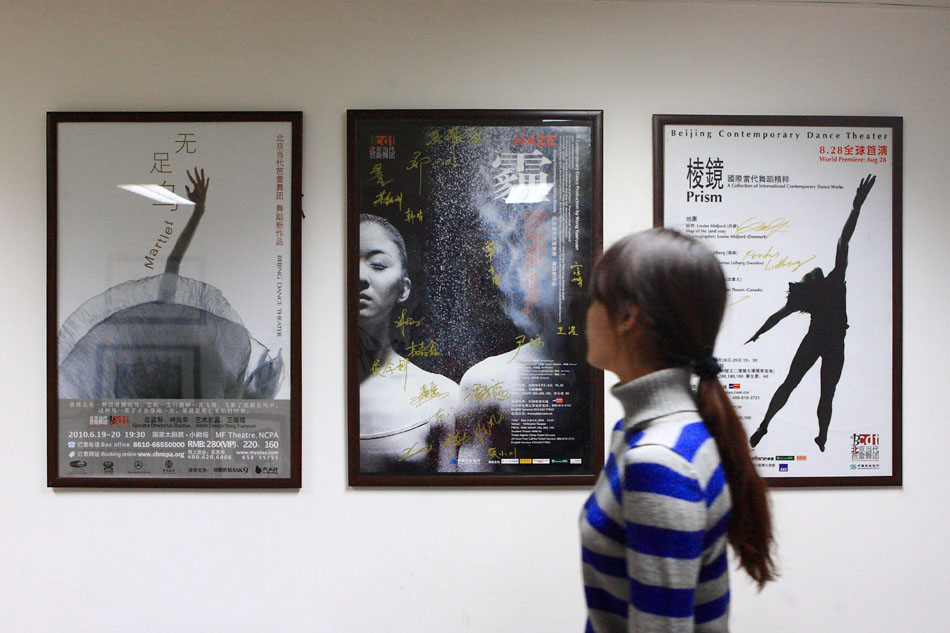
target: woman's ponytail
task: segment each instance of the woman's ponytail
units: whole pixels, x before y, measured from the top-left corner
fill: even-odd
[[[736,412],[718,379],[714,376],[700,377],[697,394],[700,413],[716,442],[732,499],[732,507],[727,537],[739,558],[740,565],[758,584],[760,589],[777,575],[771,553],[773,535],[766,483],[758,474],[752,461],[746,434]]]

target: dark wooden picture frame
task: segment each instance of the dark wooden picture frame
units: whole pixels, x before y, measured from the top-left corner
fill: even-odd
[[[902,485],[902,191],[903,121],[902,117],[818,116],[664,115],[654,115],[654,225],[676,228],[707,242],[723,263],[731,296],[716,354],[724,359],[721,379],[746,426],[758,470],[774,487],[895,486]]]
[[[301,170],[302,113],[298,111],[210,112],[51,112],[47,114],[47,300],[48,487],[253,488],[299,488],[301,484]]]
[[[603,461],[603,375],[584,362],[583,339],[584,278],[602,247],[602,112],[517,110],[350,110],[347,117],[348,194],[347,217],[347,319],[348,477],[351,486],[540,486],[593,484]]]

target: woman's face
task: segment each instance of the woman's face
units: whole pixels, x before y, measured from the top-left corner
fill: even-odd
[[[360,284],[358,317],[361,322],[383,319],[388,319],[396,304],[405,301],[409,296],[410,282],[400,260],[398,247],[382,226],[364,221],[360,226]]]

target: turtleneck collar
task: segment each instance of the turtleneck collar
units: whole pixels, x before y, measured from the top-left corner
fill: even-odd
[[[635,379],[626,383],[614,385],[610,391],[622,404],[625,417],[624,428],[629,429],[637,425],[659,417],[679,412],[698,411],[690,383],[690,370],[684,367],[675,367],[657,371]]]

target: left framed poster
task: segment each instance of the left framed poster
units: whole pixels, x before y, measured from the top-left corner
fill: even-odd
[[[585,363],[583,325],[587,276],[602,244],[602,111],[456,110],[352,110],[348,112],[348,312],[348,460],[350,485],[592,485],[603,461],[603,376]]]
[[[48,486],[223,488],[299,488],[301,484],[300,229],[301,207],[301,112],[49,112],[47,120],[48,301]]]

